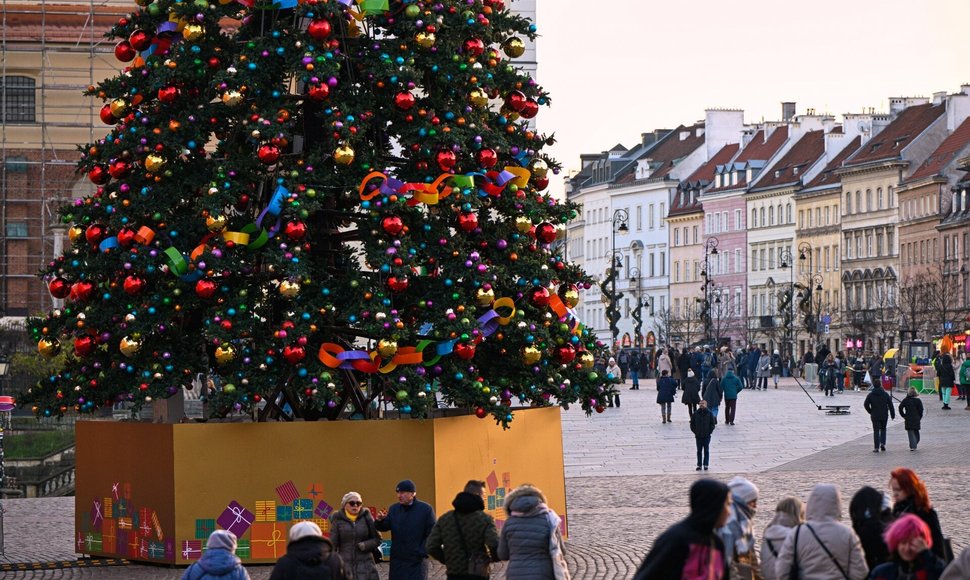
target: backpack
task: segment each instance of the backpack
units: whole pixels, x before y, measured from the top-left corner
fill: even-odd
[[[703,356],[702,361],[702,365],[704,366],[711,367],[712,365],[712,354],[708,352],[706,352]]]

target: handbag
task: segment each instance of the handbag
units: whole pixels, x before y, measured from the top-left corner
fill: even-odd
[[[454,514],[453,519],[463,550],[467,556],[468,561],[465,573],[470,576],[474,576],[488,578],[490,575],[490,558],[482,551],[476,551],[469,548],[466,542],[459,523],[457,514]]]
[[[795,529],[795,534],[793,546],[793,562],[789,572],[788,580],[800,580],[800,573],[798,563],[798,554],[797,549],[798,535],[801,527],[799,524]]]

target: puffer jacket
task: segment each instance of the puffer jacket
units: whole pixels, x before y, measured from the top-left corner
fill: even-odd
[[[966,548],[947,566],[939,580],[964,580],[970,577],[970,548]]]
[[[542,497],[533,489],[525,488],[516,490],[505,499],[505,507],[509,516],[502,528],[498,546],[498,559],[509,561],[506,570],[506,580],[554,580],[562,577],[561,570],[558,574],[550,548],[553,542],[559,535],[558,527],[553,527],[550,522],[560,520],[542,501]],[[558,541],[561,550],[562,543],[560,537]]]
[[[723,390],[724,400],[736,400],[740,391],[743,390],[743,384],[740,379],[733,372],[729,370],[721,381],[721,386]]]
[[[920,430],[921,419],[924,413],[923,404],[917,395],[907,395],[899,405],[899,413],[904,418],[905,430]]]
[[[776,522],[767,526],[762,535],[762,541],[760,554],[762,575],[765,580],[772,580],[779,579],[775,572],[775,564],[780,550],[798,522],[787,513],[778,513]]]
[[[688,377],[682,381],[682,389],[683,391],[681,401],[684,404],[699,404],[701,399],[700,394],[700,383],[696,377]]]
[[[469,560],[472,553],[484,554],[491,560],[497,560],[498,532],[493,518],[484,512],[485,504],[481,497],[470,493],[460,492],[451,503],[455,510],[443,514],[437,521],[427,541],[427,548],[430,556],[445,564],[449,575],[463,575],[467,573]]]
[[[367,508],[362,508],[356,520],[352,522],[343,509],[335,511],[330,518],[330,539],[347,568],[352,571],[355,580],[376,580],[380,577],[374,560],[373,553],[381,544],[381,537],[376,528],[373,517]]]
[[[310,536],[288,543],[286,554],[279,559],[270,576],[270,580],[353,580],[353,573],[344,567],[342,560],[335,552],[329,539]]]
[[[806,510],[807,522],[796,527],[783,545],[778,556],[775,568],[777,578],[787,579],[795,562],[797,549],[797,565],[803,579],[844,578],[833,560],[828,556],[820,543],[824,544],[850,580],[865,580],[869,572],[858,537],[851,527],[841,523],[841,502],[838,487],[828,484],[818,484],[813,489],[808,500]]]
[[[675,399],[676,387],[675,380],[668,376],[660,378],[658,382],[658,392],[656,400],[657,403],[673,403]]]
[[[703,398],[708,404],[709,408],[719,407],[724,396],[724,392],[720,380],[715,377],[712,377],[708,379],[703,391]]]
[[[222,549],[207,549],[200,559],[189,567],[182,576],[182,580],[249,580],[250,576],[241,563],[240,559],[228,550]]]

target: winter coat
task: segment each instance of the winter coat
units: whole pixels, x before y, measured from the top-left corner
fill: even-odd
[[[611,366],[607,366],[606,371],[607,374],[612,374],[614,378],[618,381],[622,381],[622,368],[615,364]]]
[[[726,558],[730,561],[731,577],[741,579],[751,579],[754,572],[760,568],[754,535],[753,521],[754,510],[746,504],[742,498],[734,494],[729,511],[729,516],[723,527],[716,530],[724,543]]]
[[[929,528],[932,538],[932,543],[931,550],[937,557],[944,558],[944,540],[937,512],[932,508],[925,510],[920,510],[915,507],[911,498],[906,499],[895,503],[892,510],[893,515],[896,519],[906,512],[915,515],[925,522]]]
[[[750,352],[747,358],[747,369],[749,374],[757,374],[759,363],[762,355],[761,350],[757,348]]]
[[[807,522],[796,527],[780,549],[776,564],[776,576],[781,579],[788,579],[797,554],[797,565],[803,579],[835,579],[844,577],[819,543],[823,543],[851,580],[865,580],[869,570],[864,558],[859,539],[852,528],[840,522],[842,510],[838,487],[827,484],[818,484],[813,489],[808,500],[806,510]],[[816,541],[811,530],[819,537]]]
[[[677,364],[680,375],[683,380],[687,375],[687,370],[691,368],[691,357],[688,351],[685,348],[677,358]]]
[[[724,391],[721,385],[721,381],[714,377],[708,378],[708,380],[703,392],[703,399],[707,402],[709,407],[719,407],[724,395]]]
[[[656,400],[657,403],[673,403],[675,399],[676,383],[671,377],[668,376],[659,378],[657,388],[658,388],[658,392]]]
[[[919,430],[921,419],[924,413],[923,405],[921,399],[916,395],[907,395],[899,405],[899,410],[900,416],[904,418],[905,426],[905,430]]]
[[[533,489],[526,488],[513,491],[505,500],[505,507],[508,517],[502,528],[498,545],[498,556],[500,560],[508,561],[505,578],[509,580],[557,580],[569,577],[562,558],[563,544],[559,529],[560,518],[542,502],[542,497]],[[558,549],[558,555],[553,552]]]
[[[269,580],[352,580],[353,576],[352,571],[346,570],[339,555],[334,551],[333,544],[327,538],[311,536],[289,543],[285,555],[281,557],[273,569]]]
[[[425,579],[426,540],[435,522],[434,509],[428,504],[415,498],[410,505],[396,503],[389,507],[386,517],[375,522],[377,530],[392,532],[390,575],[388,580],[409,580],[413,578]]]
[[[869,370],[870,376],[874,385],[876,385],[878,380],[882,374],[882,360],[877,354],[870,359],[869,366]]]
[[[961,385],[970,385],[970,359],[968,359],[963,361],[960,367],[959,376],[959,380]]]
[[[871,569],[880,564],[889,561],[890,557],[889,551],[883,537],[885,530],[893,520],[891,512],[888,508],[883,508],[884,495],[872,487],[864,486],[852,498],[849,508],[853,529],[859,537],[865,555],[866,563]]]
[[[352,522],[342,508],[336,511],[330,516],[330,539],[347,568],[352,571],[355,580],[377,580],[379,576],[375,563],[373,553],[380,545],[382,540],[380,534],[377,530],[373,517],[367,508],[362,508],[356,520]]]
[[[782,359],[780,354],[773,354],[771,357],[771,375],[782,375]]]
[[[820,384],[826,388],[833,389],[836,387],[839,376],[838,367],[834,362],[826,361],[821,366],[819,372]]]
[[[621,368],[629,368],[629,355],[626,351],[622,351],[618,354],[617,361]]]
[[[947,566],[939,580],[965,580],[970,577],[970,548],[966,548]]]
[[[891,580],[917,578],[921,580],[936,580],[940,578],[946,566],[945,562],[927,549],[918,554],[912,562],[906,562],[897,557],[893,561],[884,563],[875,568],[870,576],[870,580]]]
[[[682,381],[682,392],[683,390],[681,401],[684,404],[697,404],[701,401],[700,392],[700,384],[698,379],[695,375],[694,377],[688,377]]]
[[[948,354],[943,354],[939,360],[940,364],[938,365],[939,387],[941,388],[953,388],[955,384],[955,376],[953,366],[953,358]]]
[[[250,576],[242,564],[240,559],[228,550],[224,549],[207,549],[199,560],[186,569],[181,580],[249,580]]]
[[[662,373],[663,369],[668,371],[668,375],[672,375],[673,368],[671,360],[665,351],[658,359],[657,363],[657,367],[658,375]]]
[[[427,542],[429,555],[445,565],[450,575],[466,575],[471,554],[483,554],[491,561],[497,560],[498,534],[494,519],[484,511],[485,505],[482,497],[471,493],[461,492],[455,498],[452,503],[454,510],[447,512],[440,517],[433,528]]]
[[[743,389],[743,384],[738,376],[729,370],[721,381],[721,385],[725,401],[726,400],[736,400],[740,391]]]
[[[757,378],[767,378],[770,374],[771,359],[769,355],[766,353],[761,355],[758,362],[757,371]]]
[[[870,416],[873,423],[884,423],[888,420],[890,416],[895,420],[895,414],[894,405],[891,396],[880,386],[874,386],[868,394],[864,402],[864,408]]]
[[[738,368],[735,362],[734,358],[730,352],[722,352],[718,358],[718,372],[719,376],[724,377],[728,370],[734,371]]]
[[[722,541],[713,530],[722,511],[729,490],[725,484],[711,480],[700,480],[691,487],[690,496],[691,514],[685,519],[675,524],[658,536],[636,573],[633,580],[680,580],[684,578],[703,578],[707,580],[728,580],[729,569]]]
[[[642,360],[641,354],[635,351],[630,355],[629,369],[630,373],[635,372],[639,374],[641,372]]]
[[[715,429],[717,423],[716,418],[709,409],[701,407],[696,410],[690,420],[690,428],[697,439],[702,439],[711,435]]]
[[[762,541],[760,555],[762,573],[764,580],[787,580],[787,578],[779,578],[775,573],[775,564],[780,550],[798,522],[788,514],[778,512],[776,522],[767,526],[762,535]]]

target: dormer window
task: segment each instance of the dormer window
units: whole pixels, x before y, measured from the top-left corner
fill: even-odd
[[[718,188],[722,187],[722,180],[723,174],[719,173],[715,175],[715,187]]]
[[[781,170],[776,169],[774,172],[774,176],[775,178],[779,178],[781,174]]]

